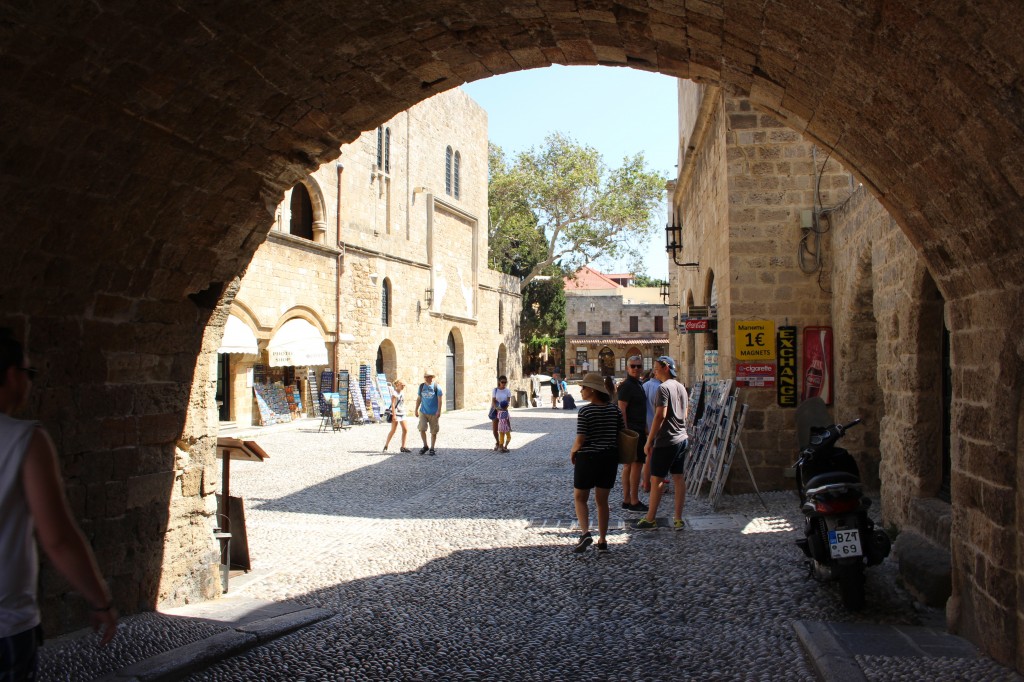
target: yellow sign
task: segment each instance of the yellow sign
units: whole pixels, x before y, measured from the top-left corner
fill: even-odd
[[[735,360],[740,361],[770,361],[776,359],[775,331],[775,325],[773,321],[765,320],[750,320],[735,322]]]

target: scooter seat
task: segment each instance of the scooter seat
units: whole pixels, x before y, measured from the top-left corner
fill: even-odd
[[[833,484],[860,484],[859,477],[846,472],[834,471],[820,474],[813,477],[805,484],[804,489],[807,490]]]

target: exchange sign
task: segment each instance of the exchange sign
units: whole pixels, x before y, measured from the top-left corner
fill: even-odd
[[[776,359],[775,334],[775,325],[773,321],[765,320],[750,320],[735,322],[735,357],[737,361],[770,361]]]

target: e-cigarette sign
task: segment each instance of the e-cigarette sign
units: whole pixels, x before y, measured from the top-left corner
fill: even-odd
[[[777,402],[780,407],[797,407],[797,328],[793,326],[782,326],[778,328],[777,337],[778,370],[777,379]]]

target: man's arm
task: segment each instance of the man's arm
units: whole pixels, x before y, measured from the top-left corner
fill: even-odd
[[[628,402],[620,399],[617,402],[618,407],[622,415],[623,422],[627,424],[626,411],[628,406]]]
[[[70,513],[59,472],[55,449],[51,440],[44,430],[37,428],[31,438],[22,468],[22,481],[28,505],[32,515],[39,544],[55,566],[92,607],[91,617],[94,630],[103,628],[102,644],[110,642],[116,631],[118,614],[114,608],[109,590],[101,575],[92,551]]]

